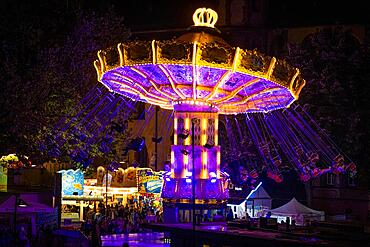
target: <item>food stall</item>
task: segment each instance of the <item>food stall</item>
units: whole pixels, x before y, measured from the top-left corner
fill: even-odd
[[[96,178],[84,178],[84,173],[80,170],[62,170],[57,173],[62,173],[62,188],[61,215],[62,223],[71,224],[84,221],[89,208],[95,210],[99,203],[104,205],[113,206],[121,204],[124,205],[133,201],[149,201],[153,214],[162,210],[162,206],[160,194],[162,189],[163,181],[163,172],[155,172],[148,168],[138,168],[130,167],[126,169],[119,168],[112,172],[108,171],[103,167],[99,166],[96,171]]]

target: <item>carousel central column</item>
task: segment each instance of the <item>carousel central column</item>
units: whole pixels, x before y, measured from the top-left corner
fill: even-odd
[[[227,178],[223,176],[220,171],[220,147],[218,144],[218,108],[211,104],[198,100],[187,100],[185,101],[179,101],[174,103],[174,143],[171,147],[171,171],[165,178],[162,194],[165,203],[193,204],[193,196],[195,196],[195,204],[218,204],[225,201],[228,197],[227,185],[226,182]],[[192,190],[195,186],[195,191]]]
[[[218,137],[217,133],[218,125],[218,114],[210,112],[180,112],[176,111],[174,115],[174,144],[171,148],[172,167],[171,176],[173,178],[188,178],[192,177],[192,165],[193,158],[195,162],[195,179],[199,179],[220,178],[219,168],[220,162],[216,157],[219,157],[220,147],[218,145]],[[193,145],[191,136],[192,134],[190,130],[192,123],[194,126],[194,144],[195,148],[194,155],[191,151]]]

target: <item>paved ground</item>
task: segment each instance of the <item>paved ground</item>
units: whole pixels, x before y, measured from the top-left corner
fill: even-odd
[[[325,236],[322,238],[317,235],[305,233],[301,231],[295,231],[287,232],[274,230],[254,229],[246,229],[227,226],[225,222],[213,222],[209,223],[205,223],[195,226],[195,231],[193,231],[193,225],[188,223],[168,224],[152,224],[145,226],[151,232],[143,233],[121,234],[102,236],[102,245],[105,247],[112,247],[121,246],[124,242],[128,243],[130,247],[145,247],[149,246],[158,247],[169,247],[171,237],[173,246],[185,247],[192,246],[196,241],[196,246],[201,246],[205,244],[211,246],[246,246],[245,244],[251,245],[276,247],[281,246],[323,246],[334,247],[370,246],[370,243],[358,242],[348,239],[340,239],[335,237]]]
[[[210,243],[210,246],[216,245],[223,246],[243,246],[243,243],[249,243],[262,244],[262,246],[330,246],[347,247],[356,245],[359,246],[363,246],[361,244],[365,244],[364,246],[370,246],[370,243],[356,243],[350,240],[331,238],[327,235],[324,239],[317,236],[317,235],[299,232],[287,232],[274,230],[254,229],[251,230],[228,226],[223,222],[213,222],[209,223],[203,223],[200,225],[195,226],[195,235],[192,230],[192,225],[188,223],[170,224],[153,224],[148,228],[155,230],[159,230],[165,232],[170,232],[172,236],[175,236],[181,240],[178,242],[178,246],[185,246],[190,243],[186,240],[192,236],[199,239],[203,239],[202,243]]]
[[[118,246],[121,247],[126,241],[129,245],[129,247],[168,247],[171,245],[168,243],[164,243],[165,241],[165,234],[162,232],[151,232],[147,233],[138,233],[124,234],[120,234],[106,235],[101,237],[102,241],[102,246],[107,247],[116,247]]]

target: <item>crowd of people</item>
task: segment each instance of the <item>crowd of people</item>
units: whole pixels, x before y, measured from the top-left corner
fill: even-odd
[[[97,207],[92,207],[86,212],[85,219],[81,229],[84,234],[91,239],[95,246],[99,246],[101,244],[100,236],[111,234],[123,234],[142,232],[143,230],[142,226],[149,222],[159,223],[163,222],[163,212],[160,199],[159,198],[155,199],[146,197],[132,197],[127,200],[127,203],[115,203],[117,204],[107,206],[100,202]]]
[[[18,229],[14,230],[15,229],[11,226],[6,224],[2,224],[6,222],[1,222],[0,227],[0,247],[4,247],[13,246],[22,247],[41,246],[39,247],[46,246],[51,242],[47,243],[46,244],[47,240],[46,238],[47,236],[45,234],[41,236],[41,228],[40,230],[37,234],[37,236],[31,236],[25,224],[15,227]],[[50,232],[50,238],[51,236],[51,230]]]

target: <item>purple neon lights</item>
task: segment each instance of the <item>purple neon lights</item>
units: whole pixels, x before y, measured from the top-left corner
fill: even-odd
[[[228,71],[224,69],[213,68],[207,67],[200,67],[198,70],[199,79],[198,81],[199,85],[210,86],[210,87],[214,86],[215,82],[216,82],[221,79],[222,75],[223,75]]]
[[[206,102],[216,105],[220,113],[227,114],[231,114],[248,112],[267,112],[289,106],[295,99],[289,89],[268,80],[239,72],[231,72],[225,69],[205,67],[193,67],[193,65],[157,64],[145,64],[141,65],[119,67],[105,72],[102,77],[101,82],[112,91],[133,99],[156,104],[163,106],[167,109],[172,107],[174,100],[193,99],[194,85],[196,85],[196,98],[202,100],[213,94]],[[194,72],[196,76],[196,83],[193,84]]]
[[[223,177],[220,179],[214,179],[216,178],[208,179],[197,179],[193,182],[191,178],[169,179],[171,180],[169,182],[166,178],[164,183],[161,196],[168,199],[192,199],[192,185],[194,182],[195,188],[195,198],[199,200],[210,200],[208,199],[224,200],[228,199],[229,195],[226,181],[228,177]]]
[[[164,65],[165,68],[169,71],[172,76],[174,80],[177,84],[186,84],[191,85],[193,82],[193,68],[192,66],[180,65]]]

